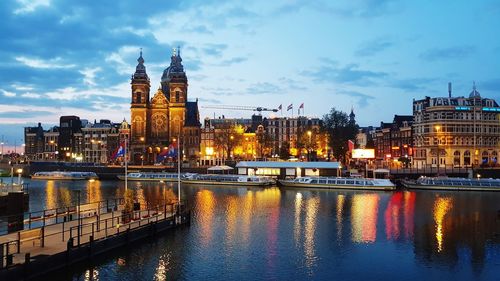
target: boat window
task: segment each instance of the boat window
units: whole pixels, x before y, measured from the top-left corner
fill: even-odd
[[[317,179],[313,179],[309,182],[312,184],[317,184],[318,182],[318,180]]]
[[[453,181],[452,180],[451,185],[457,186],[461,186],[463,184],[461,182],[457,181]]]
[[[366,180],[365,185],[369,186],[373,186],[374,185],[373,181],[367,181]]]
[[[346,184],[350,185],[354,184],[354,180],[346,180]]]
[[[346,181],[344,180],[337,180],[337,184],[345,184]]]
[[[358,185],[364,185],[364,182],[359,180],[355,180],[355,184]]]
[[[325,179],[320,179],[318,182],[321,184],[326,184],[327,182],[327,180]]]
[[[480,182],[480,186],[491,186],[489,182]]]

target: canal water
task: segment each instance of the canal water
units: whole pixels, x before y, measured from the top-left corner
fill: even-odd
[[[182,198],[188,200],[193,209],[191,226],[162,235],[159,239],[143,242],[96,259],[92,263],[80,265],[51,277],[60,280],[308,280],[500,280],[500,192],[398,191],[394,192],[340,191],[305,189],[190,186],[184,184],[181,189]],[[122,196],[125,183],[118,181],[73,182],[24,180],[29,182],[30,208],[36,210],[76,204],[77,190],[81,190],[81,202],[99,201]],[[137,199],[143,206],[177,192],[175,184],[167,183],[129,182],[129,187],[136,191]]]

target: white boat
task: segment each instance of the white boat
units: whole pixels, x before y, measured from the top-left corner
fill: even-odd
[[[158,172],[132,172],[127,174],[127,180],[132,181],[157,181],[172,182],[176,182],[178,179],[178,174],[176,173]],[[125,180],[125,176],[123,175],[118,175],[117,177],[121,180]],[[181,179],[186,176],[189,175],[193,175],[191,174],[181,174]]]
[[[387,179],[356,178],[334,177],[300,177],[295,179],[289,180],[279,180],[278,182],[281,186],[290,187],[313,188],[341,189],[348,189],[371,190],[392,190],[396,189],[396,185]]]
[[[51,171],[49,172],[37,172],[31,176],[32,179],[55,180],[91,180],[98,179],[97,173],[93,172],[75,172],[55,171]]]
[[[403,186],[410,189],[423,189],[446,190],[456,190],[479,191],[500,191],[500,179],[475,179],[463,178],[441,177],[421,177],[415,181],[406,180],[402,182]]]
[[[195,174],[182,179],[183,183],[195,184],[216,185],[223,185],[258,186],[269,186],[275,184],[275,182],[272,178],[263,176],[257,176],[235,175],[213,174]]]

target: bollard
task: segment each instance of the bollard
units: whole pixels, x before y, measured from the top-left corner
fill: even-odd
[[[67,248],[68,252],[73,246],[73,244],[74,240],[73,237],[70,237],[67,241]]]
[[[30,253],[29,252],[25,254],[25,264],[31,263],[30,262],[31,258],[30,257]]]

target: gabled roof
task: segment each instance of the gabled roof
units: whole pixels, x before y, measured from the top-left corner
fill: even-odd
[[[190,101],[186,102],[186,109],[185,122],[185,126],[196,127],[200,127],[201,125],[200,121],[199,120],[199,114],[197,101],[195,102],[188,102]]]

